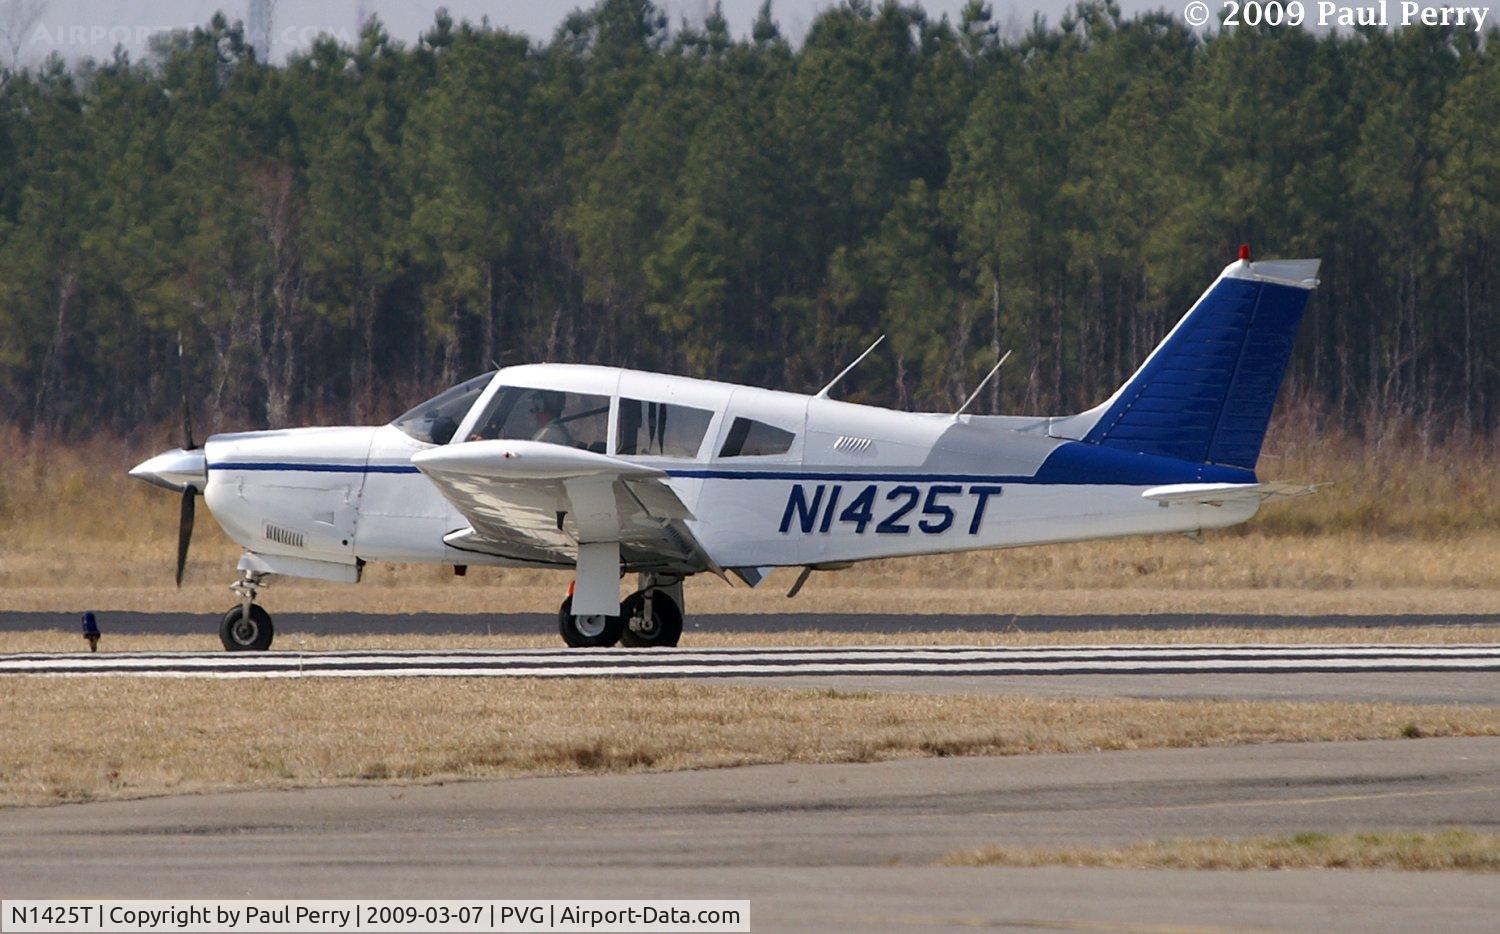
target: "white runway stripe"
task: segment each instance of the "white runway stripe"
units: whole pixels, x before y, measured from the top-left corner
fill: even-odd
[[[1198,644],[1007,646],[801,646],[652,649],[598,649],[404,650],[288,651],[230,654],[219,652],[131,652],[94,655],[82,653],[16,653],[0,656],[0,666],[12,661],[76,659],[147,660],[219,662],[227,657],[251,663],[270,663],[291,658],[396,660],[403,663],[412,659],[514,659],[518,661],[553,663],[594,660],[647,661],[663,659],[705,661],[756,659],[802,659],[806,657],[853,659],[887,657],[1037,659],[1061,657],[1319,657],[1459,656],[1490,657],[1500,654],[1500,646],[1489,644],[1303,644],[1295,645],[1249,644],[1208,645]]]
[[[703,678],[814,675],[953,675],[1251,673],[1474,671],[1500,671],[1500,644],[1463,645],[1177,645],[1001,647],[945,646],[782,647],[663,650],[599,650],[527,649],[492,651],[368,651],[236,653],[0,654],[0,674],[61,675],[117,675],[220,678],[418,676]]]
[[[972,662],[1020,663],[1025,662],[1105,662],[1109,661],[1200,662],[1239,660],[1289,660],[1496,659],[1500,650],[1483,646],[1450,647],[1408,646],[1352,647],[1346,650],[1335,647],[1226,646],[1080,647],[1061,649],[1004,649],[964,647],[938,651],[928,647],[883,648],[878,651],[851,651],[841,648],[799,648],[794,651],[644,650],[613,650],[471,651],[207,653],[32,654],[0,656],[0,672],[68,664],[140,667],[220,668],[226,665],[277,667],[299,663],[306,666],[362,664],[390,667],[475,665],[487,668],[502,665],[518,668],[591,667],[602,665],[617,669],[692,664],[714,666],[756,664],[798,667],[811,663],[863,665],[895,660],[945,665]]]

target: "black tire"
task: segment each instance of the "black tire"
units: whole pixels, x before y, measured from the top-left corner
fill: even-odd
[[[220,627],[221,642],[227,651],[264,651],[270,648],[275,634],[271,616],[258,604],[250,604],[249,620],[242,619],[243,609],[241,605],[234,606],[223,617]]]
[[[652,619],[649,623],[643,619],[644,594],[637,592],[626,599],[622,605],[622,614],[625,624],[620,640],[621,644],[627,647],[665,648],[678,646],[684,624],[683,615],[674,599],[662,592],[657,592],[652,599]]]
[[[597,648],[614,646],[620,639],[625,626],[623,616],[576,617],[571,613],[572,598],[568,597],[562,604],[559,611],[559,629],[563,639],[570,648]]]

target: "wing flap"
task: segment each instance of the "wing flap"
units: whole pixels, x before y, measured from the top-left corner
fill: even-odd
[[[694,570],[717,568],[684,523],[694,517],[661,470],[583,450],[538,441],[476,441],[448,445],[415,454],[411,460],[470,523],[470,528],[450,533],[444,540],[452,547],[540,563],[575,564],[581,544],[618,543],[626,567],[656,566]]]
[[[695,517],[673,490],[659,480],[626,480],[621,485],[626,492],[631,495],[642,510],[654,518],[665,519],[690,520]]]

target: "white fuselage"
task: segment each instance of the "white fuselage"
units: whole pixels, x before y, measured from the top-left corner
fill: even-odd
[[[716,565],[728,568],[829,564],[893,556],[999,548],[1117,536],[1219,528],[1244,521],[1256,513],[1256,502],[1162,505],[1142,498],[1144,490],[1165,483],[1212,479],[1213,468],[1094,449],[1063,435],[1060,420],[905,413],[804,395],[612,368],[542,364],[501,370],[462,421],[451,443],[463,443],[500,387],[524,386],[608,396],[611,406],[606,453],[666,471],[670,486],[695,517],[686,523]],[[428,478],[411,465],[411,455],[432,448],[393,426],[299,429],[214,436],[205,446],[209,477],[204,495],[217,522],[247,551],[276,561],[276,573],[353,580],[360,561],[506,564],[512,561],[451,548],[443,538],[468,524]],[[694,455],[674,457],[619,455],[618,414],[621,398],[696,407],[713,413]],[[750,419],[793,436],[787,450],[765,455],[723,456],[735,419]]]

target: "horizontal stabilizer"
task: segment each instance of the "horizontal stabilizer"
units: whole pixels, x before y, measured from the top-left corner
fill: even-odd
[[[1195,504],[1221,506],[1231,503],[1257,502],[1280,498],[1290,498],[1308,495],[1318,490],[1319,484],[1299,484],[1283,481],[1243,484],[1229,483],[1194,483],[1166,485],[1149,488],[1142,493],[1143,498],[1165,506]]]

